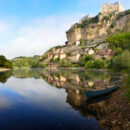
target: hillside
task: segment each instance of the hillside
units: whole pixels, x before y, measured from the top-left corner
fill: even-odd
[[[40,60],[40,56],[36,56],[38,55],[32,57],[28,57],[22,56],[24,57],[19,57],[12,59],[12,65],[14,69],[19,68],[29,68],[36,67],[36,65],[39,61]]]
[[[38,64],[42,67],[80,67],[103,69],[114,66],[113,63],[117,64],[116,63],[117,59],[122,57],[122,63],[123,62],[125,62],[125,64],[129,64],[130,60],[129,55],[130,57],[130,51],[129,53],[130,47],[130,10],[125,10],[127,11],[110,13],[105,14],[99,13],[97,16],[90,18],[80,20],[80,23],[77,23],[72,26],[66,33],[67,37],[68,40],[64,46],[61,46],[53,47],[45,53],[43,54],[42,58]],[[130,68],[130,65],[122,66],[121,64],[120,67],[126,68]],[[128,61],[123,61],[125,57],[128,57]]]

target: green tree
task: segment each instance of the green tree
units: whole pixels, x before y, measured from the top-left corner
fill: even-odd
[[[130,51],[128,50],[124,51],[121,55],[115,56],[112,60],[112,67],[116,69],[129,69],[130,67]]]
[[[130,32],[124,32],[126,33],[122,33],[112,36],[113,37],[108,37],[107,40],[108,44],[109,42],[109,47],[114,50],[114,49],[119,47],[123,49],[123,50],[128,49],[130,49]]]

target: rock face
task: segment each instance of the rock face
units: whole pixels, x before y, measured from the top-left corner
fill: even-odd
[[[81,23],[74,24],[66,33],[68,41],[68,45],[72,45],[76,43],[78,41],[84,41],[86,44],[91,41],[95,39],[97,39],[109,36],[110,34],[115,33],[121,31],[130,31],[130,13],[129,15],[128,11],[123,11],[125,12],[117,13],[119,14],[115,13],[107,14],[105,17],[103,13],[102,15],[101,13],[97,16],[91,19],[93,21],[91,22],[90,20],[86,21],[84,21]]]

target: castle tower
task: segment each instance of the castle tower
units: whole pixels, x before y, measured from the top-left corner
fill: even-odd
[[[108,3],[106,4],[101,5],[101,13],[106,15],[110,13],[119,13],[125,10],[123,6],[120,2],[115,2],[117,3],[111,4],[110,2],[106,2]]]

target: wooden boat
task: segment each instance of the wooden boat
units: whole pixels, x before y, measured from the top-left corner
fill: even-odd
[[[89,98],[91,98],[103,95],[108,94],[118,89],[118,86],[113,86],[115,87],[105,89],[103,90],[94,91],[90,91],[86,92],[86,96]]]

